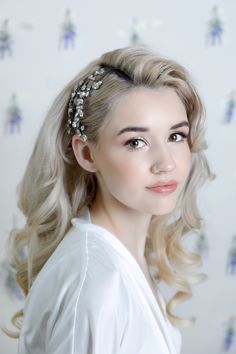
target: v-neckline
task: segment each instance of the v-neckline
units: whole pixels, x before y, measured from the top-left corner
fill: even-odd
[[[155,289],[155,295],[153,292],[145,275],[138,262],[133,255],[127,248],[120,240],[119,238],[107,229],[99,225],[92,222],[90,212],[88,207],[86,206],[80,212],[79,216],[71,220],[72,224],[85,224],[87,229],[96,229],[98,232],[100,229],[102,237],[109,241],[118,252],[130,262],[132,262],[134,269],[137,274],[137,277],[140,281],[141,287],[147,301],[149,303],[150,309],[159,325],[164,326],[162,329],[163,335],[166,341],[167,348],[168,348],[170,353],[176,353],[176,351],[173,343],[173,339],[169,332],[170,329],[167,317],[164,309],[163,308],[162,303],[165,300],[161,301],[158,297],[162,296],[152,275],[149,270],[150,277],[154,280],[153,281]]]
[[[155,280],[150,272],[148,264],[147,265],[148,270],[150,277],[153,282],[153,288],[154,286],[155,295],[152,288],[151,287],[141,266],[134,256],[117,236],[110,231],[104,227],[99,225],[92,222],[89,208],[87,206],[82,210],[81,210],[80,214],[77,218],[73,218],[72,223],[76,222],[76,219],[79,219],[82,223],[86,223],[90,225],[90,227],[95,227],[99,229],[104,233],[109,236],[109,237],[112,241],[114,243],[124,252],[129,259],[132,259],[132,261],[136,268],[139,272],[146,283],[147,286],[149,290],[152,295],[153,300],[155,301],[157,306],[160,308],[162,315],[166,321],[166,314],[165,314],[161,301],[156,297],[158,296],[157,291],[157,285],[155,282]]]
[[[92,222],[90,211],[88,207],[87,206],[82,210],[81,210],[80,214],[77,218],[72,218],[72,223],[76,222],[76,219],[78,219],[82,221],[82,223],[88,223],[91,227],[95,227],[99,229],[109,236],[119,247],[120,248],[125,252],[128,257],[132,259],[133,262],[139,270],[144,278],[151,293],[160,308],[164,318],[166,317],[165,313],[163,313],[163,310],[162,305],[157,298],[157,285],[155,281],[155,280],[150,272],[148,264],[145,265],[147,265],[147,269],[150,276],[151,281],[152,279],[154,289],[151,288],[151,287],[147,278],[141,266],[134,256],[128,249],[120,239],[110,231],[104,227],[99,225]],[[155,293],[154,295],[153,289]]]
[[[164,319],[166,322],[166,314],[164,308],[163,310],[163,305],[160,299],[158,299],[158,295],[161,296],[155,280],[150,272],[148,264],[147,265],[148,270],[150,277],[153,281],[153,283],[155,294],[154,293],[140,265],[136,259],[133,255],[117,236],[110,231],[104,227],[94,223],[92,223],[90,211],[87,205],[80,212],[79,216],[71,220],[73,225],[78,220],[83,223],[89,224],[90,228],[96,228],[101,231],[108,236],[110,241],[117,247],[121,250],[123,254],[125,254],[127,258],[132,260],[132,262],[136,269],[141,275],[142,278],[146,284],[146,288],[148,288],[151,295],[152,299],[161,312]]]

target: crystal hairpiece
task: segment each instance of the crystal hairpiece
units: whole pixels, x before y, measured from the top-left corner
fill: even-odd
[[[75,86],[70,98],[68,110],[68,125],[67,123],[68,130],[68,134],[74,133],[77,134],[85,141],[88,139],[85,133],[85,126],[81,123],[81,119],[84,115],[84,99],[91,95],[91,91],[99,89],[104,81],[98,80],[97,82],[97,76],[101,75],[106,71],[102,67],[98,69],[92,74],[85,79],[79,82],[79,84]]]

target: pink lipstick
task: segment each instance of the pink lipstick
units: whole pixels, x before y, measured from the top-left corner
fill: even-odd
[[[177,182],[173,180],[169,181],[163,182],[156,183],[156,184],[149,187],[146,187],[149,189],[157,193],[164,194],[168,194],[172,193],[176,190],[177,186]]]

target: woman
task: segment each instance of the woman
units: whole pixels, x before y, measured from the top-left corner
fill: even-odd
[[[13,318],[13,322],[21,328],[18,354],[38,353],[63,354],[67,353],[94,354],[181,353],[181,337],[178,326],[191,324],[194,319],[182,319],[173,314],[175,305],[191,296],[191,285],[205,277],[192,268],[200,262],[199,256],[184,249],[180,242],[187,233],[201,228],[201,220],[196,201],[196,192],[205,181],[214,177],[203,151],[207,146],[204,139],[204,114],[201,100],[186,70],[176,62],[159,56],[144,47],[125,47],[105,53],[91,63],[77,75],[58,96],[43,124],[20,187],[19,206],[27,218],[24,229],[12,231],[13,249],[14,255],[26,247],[27,255],[24,260],[14,257],[18,283],[27,297],[23,312],[19,311]],[[177,292],[166,305],[158,285],[162,281],[174,288]],[[17,323],[18,318],[23,318],[22,326]]]

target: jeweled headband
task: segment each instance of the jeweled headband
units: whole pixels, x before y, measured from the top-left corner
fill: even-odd
[[[85,124],[81,123],[81,119],[84,115],[84,101],[87,97],[91,95],[92,90],[96,90],[100,88],[103,82],[102,80],[98,80],[100,76],[105,73],[104,67],[100,67],[91,75],[87,78],[79,82],[75,87],[71,95],[68,108],[68,125],[67,123],[68,130],[68,134],[74,133],[77,134],[85,141],[87,140],[87,136],[85,133]]]

